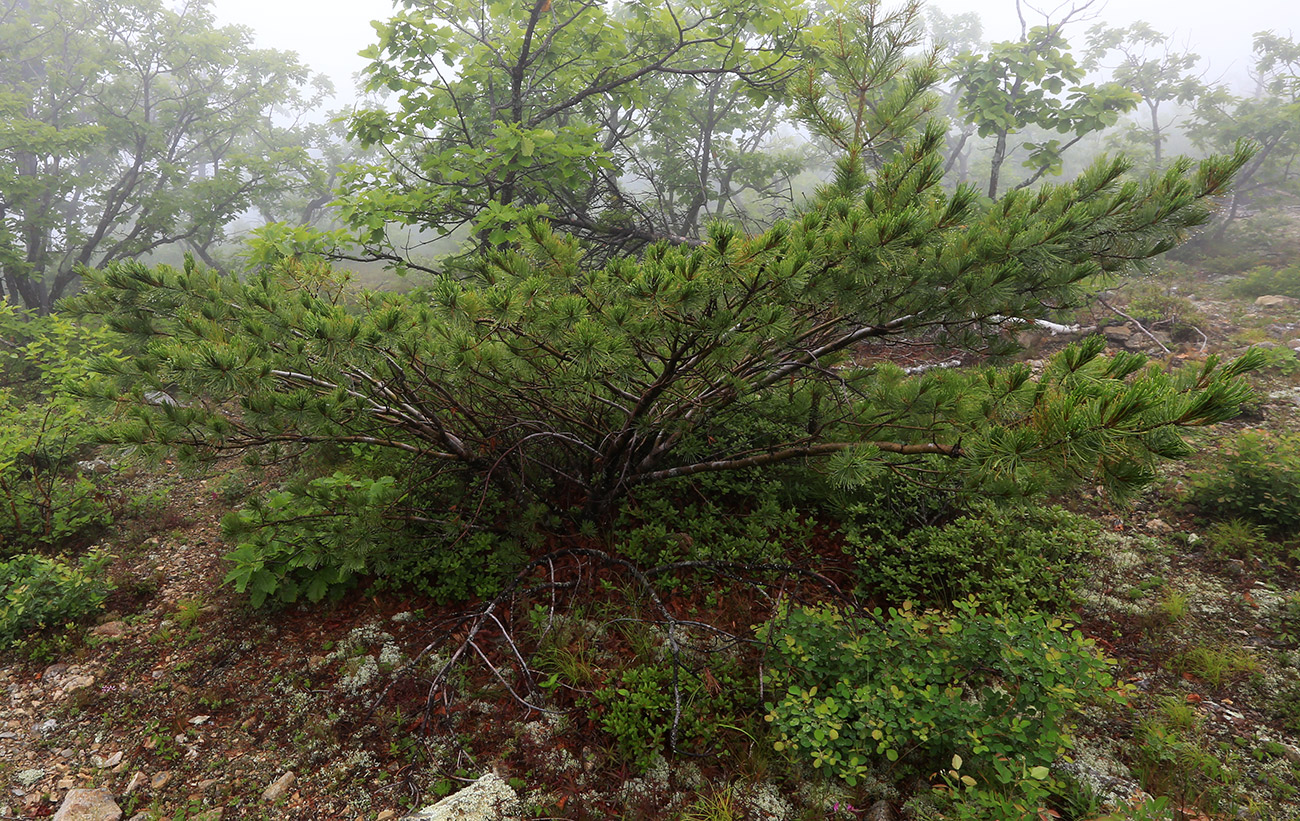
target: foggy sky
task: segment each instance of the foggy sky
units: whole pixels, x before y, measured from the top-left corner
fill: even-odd
[[[355,54],[375,40],[369,20],[387,18],[393,11],[393,0],[215,0],[214,9],[219,22],[246,25],[257,31],[258,46],[294,51],[313,69],[332,78],[339,94],[329,105],[336,109],[352,102],[355,75],[366,63]],[[1268,29],[1300,36],[1300,4],[1293,0],[1110,0],[1098,17],[1117,26],[1144,19],[1159,30],[1173,33],[1203,58],[1207,81],[1223,80],[1244,87],[1253,32]],[[1013,0],[927,0],[948,13],[975,11],[984,23],[985,40],[1014,38],[1020,33]],[[1072,44],[1079,50],[1087,24],[1069,29]]]

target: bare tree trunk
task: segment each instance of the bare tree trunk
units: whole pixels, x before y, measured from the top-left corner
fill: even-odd
[[[988,196],[992,199],[996,199],[999,184],[1000,168],[1006,156],[1007,132],[1002,130],[998,136],[993,156],[988,191]]]

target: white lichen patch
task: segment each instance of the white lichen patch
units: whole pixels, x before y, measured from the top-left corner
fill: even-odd
[[[326,658],[327,663],[342,662],[337,688],[351,695],[358,695],[378,679],[382,671],[392,670],[405,662],[406,658],[391,634],[384,632],[377,623],[370,623],[353,628]]]
[[[45,775],[45,771],[40,769],[27,769],[17,773],[14,780],[20,785],[24,787],[31,787],[41,780]]]
[[[790,802],[784,798],[775,786],[767,782],[743,786],[736,791],[737,801],[749,809],[749,817],[762,821],[785,821],[793,816],[794,809]]]
[[[365,655],[349,660],[344,666],[342,676],[337,684],[338,688],[352,695],[356,695],[366,689],[379,675],[379,667],[375,658],[369,655]]]

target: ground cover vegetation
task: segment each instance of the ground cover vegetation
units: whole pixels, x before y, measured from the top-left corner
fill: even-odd
[[[49,50],[51,6],[8,5],[0,35],[27,37],[22,66],[5,68],[15,174],[1,179],[5,297],[0,314],[0,682],[52,713],[5,713],[0,776],[15,785],[0,814],[48,813],[70,785],[103,784],[142,817],[365,817],[434,800],[495,766],[535,817],[1041,819],[1299,816],[1300,496],[1295,455],[1296,360],[1281,334],[1299,335],[1288,290],[1299,254],[1286,212],[1248,213],[1286,200],[1296,120],[1269,119],[1296,89],[1292,41],[1272,34],[1256,38],[1260,89],[1249,101],[1203,87],[1158,31],[1092,28],[1086,58],[1072,58],[1065,32],[1084,8],[984,47],[976,21],[931,17],[955,42],[928,41],[920,5],[726,3],[677,5],[541,0],[516,7],[410,2],[377,30],[369,90],[388,99],[348,121],[358,150],[312,154],[287,131],[252,132],[207,105],[158,49],[141,84]],[[267,110],[240,73],[256,62],[284,83],[306,78],[284,54],[242,52],[246,31],[214,28],[202,2],[180,11],[67,2],[76,47],[106,60],[162,20],[233,63],[192,75]],[[64,102],[100,106],[155,89],[214,129],[173,139],[199,153],[177,159],[144,138],[135,154],[34,92],[57,73],[98,90]],[[229,214],[255,203],[267,215],[301,217],[256,231],[239,264],[217,247]],[[403,293],[358,288],[345,269],[361,260],[428,275]],[[1051,183],[1094,136],[1113,125],[1138,157],[1104,156]],[[1188,132],[1221,156],[1173,157],[1168,109],[1190,104]],[[159,169],[148,203],[94,167]],[[195,253],[174,266],[133,258],[176,239]],[[1195,264],[1212,250],[1238,276],[1211,282]],[[285,768],[297,771],[301,792],[261,797]],[[317,228],[323,186],[338,179],[332,224]],[[62,185],[85,195],[54,219]],[[1088,72],[1118,59],[1118,87]],[[1200,230],[1179,264],[1159,260]],[[79,188],[69,166],[109,183]],[[1246,253],[1267,235],[1273,257]]]

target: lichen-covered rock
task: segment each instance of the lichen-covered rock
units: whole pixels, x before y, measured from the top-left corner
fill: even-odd
[[[120,821],[123,812],[115,802],[111,793],[106,790],[75,789],[69,791],[54,817],[54,821]]]
[[[418,812],[404,817],[401,821],[518,821],[522,814],[522,807],[514,790],[494,773],[489,772],[469,786]]]
[[[1262,308],[1289,307],[1295,305],[1300,304],[1300,300],[1290,297],[1282,295],[1266,295],[1258,297],[1255,301],[1255,305]]]
[[[1082,742],[1073,750],[1072,760],[1059,762],[1053,767],[1057,772],[1067,774],[1089,791],[1098,801],[1101,809],[1110,812],[1150,799],[1129,770],[1118,758],[1119,751],[1114,744],[1099,739],[1092,742]]]

